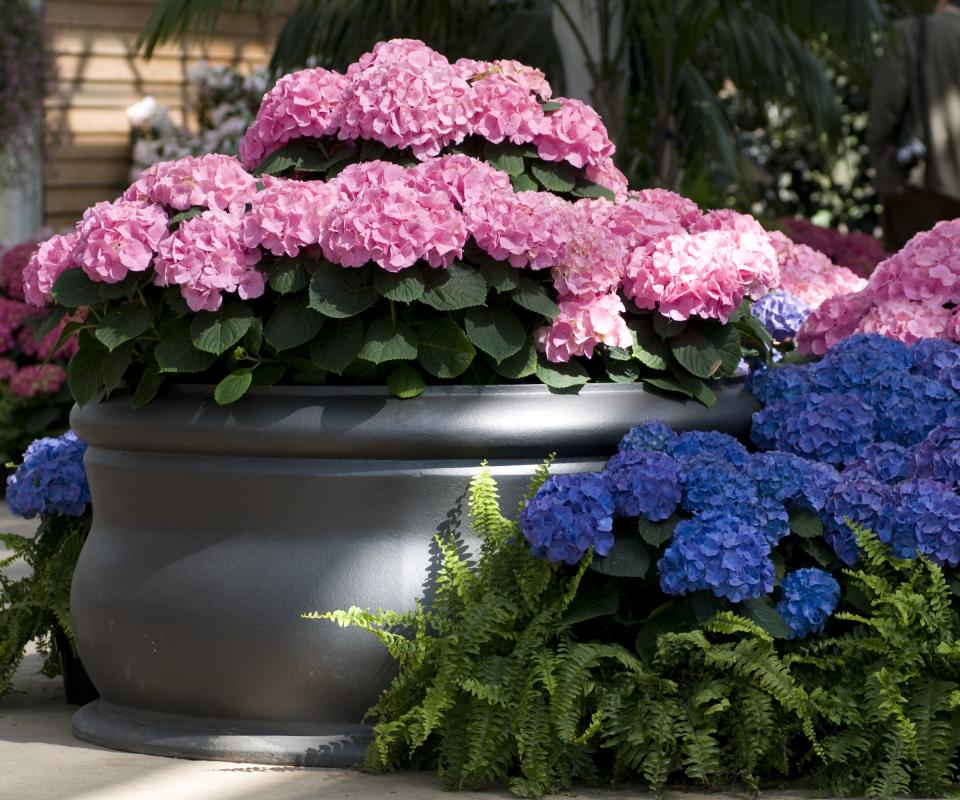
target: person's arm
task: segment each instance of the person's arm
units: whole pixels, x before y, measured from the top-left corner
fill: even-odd
[[[910,88],[910,48],[905,45],[911,35],[910,30],[906,25],[898,25],[893,32],[885,52],[874,69],[870,99],[867,138],[870,161],[877,173],[877,189],[882,195],[894,191],[903,183],[904,176],[896,163],[896,151],[903,121],[907,111]]]

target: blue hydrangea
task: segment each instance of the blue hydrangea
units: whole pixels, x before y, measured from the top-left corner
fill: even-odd
[[[8,477],[6,499],[11,512],[17,516],[29,519],[41,515],[59,514],[69,516],[83,516],[91,497],[83,465],[86,444],[71,431],[57,438],[42,438],[34,441],[27,449],[23,461],[14,474]]]
[[[772,498],[763,496],[753,503],[749,503],[742,500],[734,504],[731,511],[757,529],[769,543],[773,547],[790,534],[789,515],[784,505]]]
[[[737,466],[746,466],[750,457],[749,452],[739,441],[730,435],[715,431],[688,431],[682,433],[674,439],[667,442],[667,453],[681,463],[703,456],[733,464]]]
[[[807,468],[807,479],[802,488],[802,497],[796,502],[799,506],[818,513],[825,508],[827,499],[834,486],[841,480],[841,473],[831,465],[819,462],[809,461]]]
[[[944,339],[924,339],[915,343],[911,348],[912,362],[912,371],[928,378],[937,379],[942,367],[936,363],[936,359],[940,354],[952,351],[960,355],[960,349],[954,344]]]
[[[865,447],[874,441],[877,421],[874,411],[857,397],[849,394],[825,395],[814,394],[807,397],[796,412],[787,414],[783,420],[776,439],[779,448],[801,456],[836,465],[846,464],[859,457]]]
[[[847,523],[848,519],[864,528],[872,531],[882,538],[889,531],[893,506],[892,491],[890,487],[872,478],[859,478],[851,480],[842,479],[828,494],[824,510],[825,524],[825,538],[841,560],[851,566],[856,562],[858,549],[855,535]]]
[[[632,517],[642,516],[651,521],[663,521],[673,513],[681,499],[681,492],[677,462],[669,456],[659,452],[638,450],[628,450],[616,454],[608,461],[603,473],[603,477],[614,500],[617,515]]]
[[[758,400],[766,406],[779,402],[792,401],[809,394],[812,390],[812,384],[813,372],[809,366],[786,365],[777,367],[759,369],[753,372],[748,380],[747,388]]]
[[[784,577],[780,587],[781,591],[781,598],[777,604],[777,610],[786,622],[789,630],[789,638],[800,638],[822,631],[829,617],[835,610],[840,598],[840,585],[833,577],[824,571],[816,568],[806,568],[787,573]]]
[[[735,602],[761,597],[773,591],[776,573],[771,558],[771,546],[762,534],[749,524],[724,510],[706,510],[692,519],[679,522],[669,545],[658,562],[661,589],[668,595],[681,595],[700,590],[708,590],[718,597]]]
[[[728,508],[737,503],[752,504],[757,502],[758,498],[755,482],[744,475],[743,470],[726,461],[719,461],[707,456],[699,456],[688,461],[683,465],[680,472],[683,491],[682,505],[686,511],[699,511],[710,508]]]
[[[873,408],[877,415],[877,435],[880,440],[893,442],[910,447],[922,441],[931,430],[952,415],[960,414],[960,398],[955,391],[934,380],[911,374],[896,373],[876,375],[870,389],[865,390],[862,396],[865,402]]]
[[[936,374],[928,376],[935,379],[944,386],[960,392],[960,347],[952,346],[948,349],[945,349],[933,355],[932,360],[932,367],[936,370]]]
[[[752,314],[760,321],[775,340],[784,341],[795,337],[799,329],[811,312],[810,307],[801,299],[781,289],[776,289],[758,300],[752,303]]]
[[[892,442],[879,442],[868,445],[863,451],[860,457],[852,462],[844,472],[845,480],[855,477],[863,477],[872,478],[883,483],[892,484],[897,483],[909,477],[912,466],[912,453],[909,449]]]
[[[866,390],[872,385],[877,375],[886,374],[907,373],[913,364],[913,355],[909,348],[901,342],[887,337],[874,334],[856,334],[835,345],[813,369],[812,383],[816,393],[858,393]]]
[[[618,451],[640,450],[665,451],[668,443],[677,437],[674,431],[662,421],[647,421],[632,428],[619,442]]]
[[[800,507],[818,512],[823,509],[828,492],[839,479],[840,473],[829,465],[803,458],[794,454],[775,450],[754,454],[746,472],[756,483],[758,491],[762,496],[771,498],[790,507]]]
[[[795,405],[786,401],[771,403],[759,411],[753,413],[751,427],[751,441],[759,448],[763,450],[774,450],[777,446],[777,439],[787,412],[794,409]]]
[[[949,484],[956,488],[960,485],[960,418],[950,418],[942,425],[936,427],[928,434],[925,440],[913,449],[911,477],[931,479]]]
[[[606,483],[599,473],[557,475],[549,478],[525,507],[520,516],[521,530],[530,544],[530,554],[556,562],[577,564],[592,547],[598,555],[606,556],[614,543],[613,530],[614,501]]]
[[[928,479],[918,479],[903,483],[897,489],[895,500],[897,504],[892,526],[880,535],[881,540],[890,544],[893,554],[902,558],[915,557],[918,553],[926,556],[938,564],[956,566],[960,563],[960,500],[950,486]]]

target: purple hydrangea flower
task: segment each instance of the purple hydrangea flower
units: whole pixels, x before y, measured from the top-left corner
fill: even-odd
[[[688,431],[667,442],[666,446],[668,454],[678,461],[682,463],[701,456],[705,456],[715,460],[719,460],[739,466],[746,466],[749,460],[749,452],[740,442],[730,435],[715,431]]]
[[[877,375],[903,373],[908,372],[913,363],[913,356],[909,348],[901,342],[884,336],[873,334],[856,334],[842,341],[829,350],[820,363],[813,366],[812,384],[816,393],[860,393],[872,386]]]
[[[71,431],[57,438],[43,438],[35,440],[26,450],[23,461],[14,474],[8,477],[6,499],[11,512],[17,516],[29,519],[41,515],[59,514],[69,516],[83,516],[91,497],[83,465],[83,458],[87,445]]]
[[[956,356],[960,356],[960,349],[954,343],[941,339],[924,339],[915,343],[911,348],[912,362],[912,372],[933,379],[937,379],[944,363],[937,364],[936,360],[939,355],[946,353],[952,353]]]
[[[641,516],[651,521],[663,521],[673,513],[681,499],[681,491],[678,473],[678,464],[674,459],[663,453],[639,450],[629,450],[618,453],[610,458],[602,474],[614,501],[617,515],[632,517]]]
[[[840,585],[831,575],[817,568],[806,568],[793,571],[785,575],[781,584],[781,598],[777,604],[777,610],[787,623],[789,631],[789,638],[801,638],[813,633],[819,633],[825,626],[827,620],[836,608],[840,595]]]
[[[685,462],[680,471],[683,494],[682,504],[684,509],[695,512],[710,508],[717,509],[729,508],[735,503],[754,504],[759,500],[755,483],[743,474],[742,469],[726,461],[720,461],[706,455],[702,455]]]
[[[864,401],[874,409],[877,415],[877,434],[881,441],[890,441],[906,446],[911,446],[921,442],[931,430],[952,415],[960,413],[960,397],[951,389],[934,380],[911,374],[896,373],[875,375],[870,389],[865,390],[862,395]]]
[[[753,413],[751,428],[751,441],[759,448],[763,450],[774,450],[777,446],[777,440],[784,420],[789,413],[795,412],[799,404],[786,401],[779,401],[767,405],[759,411]]]
[[[960,500],[950,486],[928,479],[919,479],[906,482],[897,487],[895,500],[897,505],[892,527],[880,533],[880,540],[889,543],[893,552],[897,557],[910,558],[920,554],[928,557],[937,564],[955,566],[960,565]]]
[[[931,479],[952,485],[956,489],[960,484],[960,418],[954,417],[933,429],[927,436],[925,440],[913,449],[911,472],[910,477]]]
[[[775,340],[782,341],[793,339],[811,312],[810,308],[804,301],[782,289],[776,289],[766,295],[752,304],[752,315],[760,321]]]
[[[822,461],[835,465],[846,464],[859,457],[866,446],[873,442],[875,436],[876,416],[873,410],[854,395],[847,394],[825,395],[814,394],[807,397],[797,412],[786,414],[777,436],[777,444],[779,448],[804,457]]]
[[[784,366],[758,369],[751,374],[747,385],[750,392],[762,403],[766,406],[779,402],[796,400],[812,392],[812,384],[813,372],[809,366],[785,365]]]
[[[900,482],[909,476],[912,464],[912,454],[910,450],[893,442],[879,442],[868,445],[863,451],[860,457],[852,462],[844,472],[844,479],[848,480],[854,477],[863,477],[872,478],[883,483],[892,484]]]
[[[598,555],[608,555],[614,541],[612,532],[614,508],[614,500],[603,477],[597,473],[556,475],[548,478],[522,512],[520,518],[521,530],[530,544],[530,554],[556,562],[577,564],[592,547]]]
[[[619,442],[618,451],[641,450],[665,451],[668,443],[677,437],[674,431],[662,421],[647,421],[632,428]]]
[[[770,558],[771,546],[764,536],[748,523],[724,510],[706,510],[692,519],[679,522],[669,545],[658,562],[661,589],[667,594],[680,595],[699,590],[709,590],[716,596],[738,602],[759,597],[772,592],[775,580],[774,566]]]
[[[877,534],[881,539],[889,533],[893,505],[891,488],[873,478],[859,478],[852,480],[841,479],[828,494],[824,511],[825,521],[824,537],[840,559],[851,566],[856,563],[858,553],[857,538],[845,520],[849,520]]]
[[[764,497],[768,497],[788,506],[796,506],[819,512],[824,507],[827,493],[839,479],[840,475],[832,466],[805,459],[791,453],[775,451],[753,454],[746,473],[756,482],[758,492]]]
[[[772,547],[776,546],[782,539],[790,535],[789,515],[783,504],[769,497],[762,496],[754,503],[747,503],[741,500],[731,508],[737,516],[747,521],[760,532]]]

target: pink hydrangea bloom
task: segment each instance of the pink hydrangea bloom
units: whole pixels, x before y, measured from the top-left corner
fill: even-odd
[[[127,200],[136,200],[159,204],[180,211],[196,206],[221,209],[242,208],[253,196],[256,190],[256,179],[244,170],[239,161],[231,156],[216,154],[209,154],[198,157],[188,156],[177,160],[155,164],[142,172],[135,183],[128,188],[122,197]]]
[[[346,140],[367,139],[378,141],[389,147],[410,148],[416,157],[422,159],[436,155],[444,146],[461,141],[469,132],[469,123],[474,114],[473,93],[468,82],[457,75],[445,58],[420,42],[412,40],[394,40],[380,43],[348,69],[349,86],[344,95],[339,137]]]
[[[753,217],[727,209],[709,211],[690,226],[691,233],[714,231],[726,231],[732,233],[735,247],[729,254],[737,268],[746,295],[753,299],[758,299],[780,285],[780,270],[776,250],[766,230]]]
[[[503,191],[479,199],[463,208],[468,231],[478,246],[494,259],[509,262],[513,267],[547,268],[558,265],[572,236],[577,214],[573,205],[550,193],[529,191],[519,192]]]
[[[839,295],[862,291],[867,286],[867,281],[846,268],[832,263],[826,255],[805,245],[797,244],[781,233],[776,231],[770,233],[770,238],[776,249],[780,265],[781,287],[792,295],[799,298],[812,308],[816,308],[829,298]]]
[[[413,185],[418,174],[396,163],[378,160],[352,164],[348,166],[330,182],[338,188],[341,198],[354,199],[365,189],[371,185],[375,185],[396,182]]]
[[[544,74],[541,70],[528,66],[514,60],[497,60],[492,62],[480,61],[469,59],[460,59],[451,66],[457,75],[471,82],[481,81],[490,76],[495,75],[508,80],[523,88],[528,92],[534,93],[544,100],[548,100],[552,95],[552,90]]]
[[[882,243],[871,235],[859,232],[844,233],[834,228],[822,227],[804,218],[784,217],[778,221],[786,235],[796,243],[806,245],[824,254],[835,264],[846,267],[861,277],[869,276],[875,266],[888,256]]]
[[[10,351],[16,343],[18,333],[25,320],[37,313],[31,307],[20,301],[8,298],[0,297],[0,354]]]
[[[243,246],[241,239],[242,218],[239,213],[213,209],[184,222],[174,234],[163,241],[155,264],[155,283],[160,286],[179,286],[187,305],[194,311],[216,311],[222,303],[222,292],[237,293],[243,300],[261,297],[265,289],[264,275],[255,267],[260,257],[259,252]]]
[[[675,221],[685,228],[689,229],[701,219],[703,212],[697,204],[688,198],[666,189],[660,188],[648,188],[629,193],[630,199],[634,199],[642,203],[655,207],[660,215]]]
[[[613,233],[622,239],[629,250],[649,245],[667,236],[685,232],[689,228],[689,224],[700,216],[699,208],[693,202],[665,190],[647,190],[642,193],[630,196],[625,201],[614,204],[603,200],[593,200],[579,201],[578,206],[583,208],[593,222],[604,225]]]
[[[796,340],[798,349],[802,353],[822,355],[835,344],[856,332],[861,321],[871,307],[872,299],[871,292],[867,289],[857,293],[837,296],[828,299],[812,312],[798,333]]]
[[[25,300],[23,281],[23,277],[27,264],[39,245],[38,240],[30,239],[14,245],[3,251],[0,257],[0,289],[13,299]]]
[[[159,244],[167,234],[168,216],[159,205],[130,200],[121,199],[111,202],[101,202],[86,210],[78,229],[78,238],[74,252],[75,261],[93,281],[115,283],[124,279],[129,272],[143,272],[149,267]]]
[[[921,300],[936,304],[960,301],[960,219],[939,223],[930,230],[917,235],[907,243],[903,249],[880,264],[870,277],[869,285],[878,300],[895,299]]]
[[[473,83],[474,111],[470,121],[470,132],[497,144],[507,139],[515,144],[523,144],[531,142],[544,123],[545,116],[539,101],[528,89],[496,72]]]
[[[592,357],[595,348],[599,343],[613,347],[628,348],[633,344],[632,335],[623,317],[625,307],[616,293],[562,299],[559,304],[560,313],[552,325],[539,329],[536,333],[536,346],[546,355],[547,359],[555,363],[564,363],[574,356]]]
[[[461,154],[452,154],[426,160],[414,168],[426,191],[444,191],[457,208],[462,209],[469,204],[476,203],[495,193],[512,191],[509,177],[503,172],[492,167],[486,162]]]
[[[627,255],[623,240],[604,227],[583,220],[576,225],[566,246],[560,262],[552,271],[554,285],[560,295],[588,295],[592,296],[616,292],[620,285]]]
[[[951,310],[919,301],[901,300],[890,300],[872,305],[857,327],[858,332],[882,334],[902,341],[908,345],[925,338],[947,338],[950,334],[954,315]]]
[[[0,381],[8,380],[17,372],[18,368],[16,362],[9,358],[5,357],[0,357]]]
[[[17,334],[17,343],[22,353],[42,361],[46,361],[50,359],[67,360],[78,350],[78,341],[75,335],[70,338],[54,353],[54,349],[66,325],[73,320],[65,318],[49,333],[40,339],[36,339],[34,327],[24,325]]]
[[[247,130],[239,146],[240,159],[245,167],[252,170],[268,155],[294,139],[302,137],[320,138],[336,134],[340,127],[343,98],[349,84],[347,76],[321,68],[314,68],[291,73],[282,77],[264,97],[254,122]]]
[[[338,204],[328,216],[321,244],[326,259],[345,267],[358,267],[372,261],[387,271],[395,272],[407,268],[422,259],[434,267],[444,267],[461,256],[467,233],[462,216],[443,191],[420,191],[418,173],[405,170],[401,179],[381,181],[376,174],[352,196],[352,192],[342,193]]]
[[[61,366],[52,364],[42,364],[22,367],[10,378],[10,389],[13,394],[23,397],[30,398],[40,394],[52,394],[58,392],[66,380],[66,372]]]
[[[56,279],[66,270],[77,265],[72,256],[78,239],[76,233],[56,235],[41,243],[31,256],[23,272],[23,293],[27,302],[35,306],[43,306],[51,300],[51,290]]]
[[[302,248],[319,243],[324,224],[328,214],[340,199],[337,185],[316,181],[304,182],[264,176],[264,189],[253,197],[251,210],[243,217],[242,240],[245,247],[254,248],[259,246],[277,256],[297,256]]]
[[[615,164],[612,159],[608,157],[587,165],[584,172],[586,179],[612,191],[618,201],[625,200],[629,187],[627,178]]]
[[[582,168],[589,164],[597,164],[613,155],[615,149],[599,116],[595,110],[578,100],[567,98],[558,98],[562,105],[561,109],[546,114],[540,131],[533,141],[541,158],[547,161],[566,161],[575,167]]]

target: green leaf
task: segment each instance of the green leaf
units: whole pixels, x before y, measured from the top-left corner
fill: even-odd
[[[484,159],[495,168],[502,171],[511,176],[521,175],[525,169],[522,149],[518,146],[509,142],[504,142],[500,144],[495,144],[491,142],[485,142],[483,154]]]
[[[608,188],[595,183],[588,182],[579,184],[573,191],[574,196],[585,198],[600,198],[605,199],[611,202],[615,202],[616,196],[614,192]]]
[[[692,374],[700,378],[709,378],[714,376],[723,364],[723,356],[713,345],[708,338],[689,325],[684,330],[669,340],[671,351],[679,364]]]
[[[298,261],[286,261],[271,266],[267,272],[268,276],[268,283],[271,289],[282,295],[290,294],[300,291],[306,287],[309,281],[309,276],[302,262]]]
[[[576,177],[574,172],[564,164],[557,162],[538,161],[531,164],[530,171],[538,182],[547,190],[551,192],[567,193],[572,191],[576,185]]]
[[[558,363],[551,363],[540,353],[536,369],[536,375],[541,382],[553,389],[565,389],[581,386],[589,381],[589,375],[583,366],[576,362]]]
[[[232,373],[223,378],[216,386],[214,392],[214,399],[220,405],[228,405],[237,401],[249,390],[253,380],[253,373],[251,369],[244,369]]]
[[[563,108],[563,104],[558,101],[554,101],[540,101],[541,108],[545,114],[555,112],[560,110]]]
[[[191,373],[202,372],[210,368],[216,360],[216,355],[198,350],[192,343],[189,330],[184,327],[163,337],[154,352],[161,373]]]
[[[243,347],[251,353],[259,356],[263,341],[263,323],[259,318],[253,317],[249,328],[240,340]]]
[[[789,511],[789,526],[791,530],[800,537],[809,539],[820,538],[823,534],[824,530],[822,521],[816,513],[807,509],[799,508],[794,508]]]
[[[112,393],[121,382],[127,369],[131,364],[135,347],[132,342],[118,348],[104,355],[101,362],[101,373],[102,381],[106,394]]]
[[[455,261],[448,268],[431,270],[427,275],[425,291],[420,299],[424,304],[441,311],[451,311],[484,305],[487,295],[487,284],[478,270]]]
[[[182,295],[181,290],[177,287],[169,287],[163,290],[163,302],[175,317],[180,318],[193,314]]]
[[[422,268],[418,263],[409,268],[395,273],[380,269],[376,271],[373,285],[377,292],[384,297],[394,301],[408,303],[420,299],[424,292],[426,283]]]
[[[54,283],[52,289],[52,296],[56,302],[69,308],[74,308],[93,305],[99,302],[100,298],[99,291],[99,285],[93,281],[79,268],[72,268],[61,274]]]
[[[564,613],[561,619],[561,625],[570,626],[593,619],[612,616],[618,612],[620,595],[617,581],[607,580],[602,585],[579,591]]]
[[[683,386],[690,396],[697,400],[705,406],[709,408],[716,404],[717,400],[716,395],[706,382],[695,376],[678,371],[674,376],[679,383]]]
[[[70,393],[77,404],[81,406],[88,404],[95,399],[102,385],[102,361],[107,352],[105,348],[88,333],[80,333],[78,349],[69,362],[67,369],[67,376]]]
[[[774,638],[783,639],[787,637],[789,630],[786,623],[769,598],[765,597],[744,601],[740,607],[745,616],[756,623]]]
[[[653,330],[652,323],[641,321],[632,321],[628,323],[634,335],[634,343],[631,354],[642,364],[650,369],[662,371],[667,369],[670,353],[668,344]]]
[[[195,218],[207,210],[206,207],[200,206],[194,206],[170,217],[168,225],[171,230],[175,229],[183,222]]]
[[[353,269],[345,268],[323,261],[315,269],[311,280],[309,294],[309,307],[325,316],[338,319],[352,317],[362,312],[378,301],[380,295],[373,286],[371,270],[367,269]]]
[[[643,383],[659,390],[672,393],[678,393],[688,397],[692,398],[693,394],[684,386],[678,382],[674,377],[667,376],[661,377],[645,377],[641,379]]]
[[[409,326],[393,320],[389,317],[380,317],[372,322],[368,330],[358,357],[376,364],[392,361],[403,360],[411,360],[417,358],[418,346],[417,334]]]
[[[387,384],[393,394],[402,399],[408,399],[421,395],[426,388],[426,384],[423,378],[417,370],[409,365],[403,364],[394,369],[387,378]]]
[[[279,175],[293,168],[297,162],[297,158],[291,155],[288,148],[282,148],[269,155],[252,171],[255,176],[265,175]]]
[[[105,301],[131,297],[136,290],[138,285],[143,279],[143,275],[138,273],[129,273],[124,279],[116,283],[98,283],[98,289],[99,299]]]
[[[511,292],[519,287],[521,276],[520,271],[503,263],[490,260],[483,260],[478,267],[489,289],[502,293]]]
[[[132,408],[137,409],[143,407],[150,403],[156,395],[162,383],[163,379],[156,367],[150,366],[144,370],[136,388],[132,400]]]
[[[538,191],[540,187],[528,174],[524,173],[524,174],[512,176],[510,177],[512,187],[515,192],[528,191]]]
[[[630,360],[620,360],[607,356],[604,360],[604,368],[607,375],[613,383],[634,383],[638,381],[640,373],[640,366],[637,362]]]
[[[63,306],[53,306],[49,312],[44,316],[34,332],[34,339],[39,340],[52,333],[69,312],[67,308]]]
[[[532,312],[540,314],[551,321],[555,319],[559,313],[559,306],[551,299],[548,289],[543,285],[529,278],[521,278],[519,287],[510,295],[514,302]]]
[[[94,331],[95,336],[107,349],[111,351],[146,332],[152,326],[152,317],[150,311],[143,305],[128,303],[111,309],[97,325]]]
[[[287,350],[309,342],[320,332],[325,318],[307,305],[307,297],[299,296],[285,298],[277,307],[264,328],[264,338],[277,351]]]
[[[253,377],[252,384],[259,386],[270,386],[275,384],[283,377],[286,372],[286,368],[283,364],[273,363],[262,363],[253,368]]]
[[[722,364],[718,374],[728,376],[734,374],[739,367],[742,356],[742,345],[739,333],[733,324],[711,323],[704,325],[704,333],[719,353],[722,360]]]
[[[808,539],[802,538],[800,541],[800,547],[822,566],[829,569],[834,569],[837,565],[837,559],[833,551],[821,539]]]
[[[647,574],[650,564],[649,556],[643,543],[636,540],[621,537],[617,538],[607,557],[595,556],[589,568],[594,571],[611,576],[620,577],[642,578]]]
[[[527,340],[527,333],[522,323],[513,313],[505,309],[495,308],[473,308],[467,311],[464,322],[466,331],[472,343],[480,350],[488,354],[498,363],[519,352]]]
[[[341,319],[326,323],[310,348],[310,357],[314,364],[320,369],[342,375],[345,368],[356,359],[363,344],[363,324],[360,318]]]
[[[678,335],[683,331],[686,326],[686,321],[675,321],[656,312],[653,316],[653,326],[655,331],[661,338],[668,339]]]
[[[655,548],[659,548],[671,538],[680,519],[677,515],[673,515],[666,520],[658,522],[652,522],[642,517],[638,518],[638,527],[641,538],[648,544]]]
[[[514,355],[509,357],[498,363],[490,358],[490,366],[497,374],[503,377],[516,380],[529,377],[535,374],[538,360],[536,349],[531,339],[527,339],[522,348]]]
[[[250,330],[254,321],[253,310],[243,303],[225,303],[216,312],[202,311],[195,314],[190,324],[190,335],[193,345],[199,350],[219,356],[236,345]],[[255,353],[257,348],[251,348]]]
[[[419,331],[420,344],[419,348],[418,361],[428,373],[438,378],[454,378],[466,371],[476,354],[475,349],[462,329],[450,318],[425,321]]]

